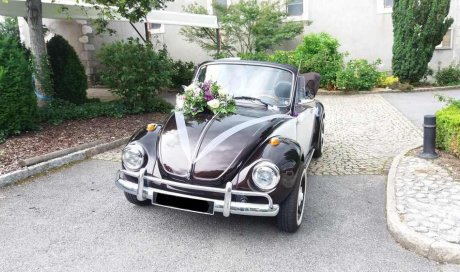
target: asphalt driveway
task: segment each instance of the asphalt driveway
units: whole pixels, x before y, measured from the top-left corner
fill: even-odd
[[[433,114],[440,109],[446,105],[438,101],[435,95],[438,94],[449,97],[460,99],[460,90],[452,90],[450,91],[424,92],[404,93],[395,93],[383,94],[382,96],[393,105],[400,111],[412,122],[421,128],[423,124],[423,116],[429,114]]]
[[[0,272],[7,271],[460,271],[460,266],[438,264],[402,248],[395,242],[387,231],[384,211],[385,201],[385,170],[392,157],[421,140],[420,131],[394,107],[404,112],[423,112],[412,108],[420,106],[412,102],[419,97],[415,93],[403,98],[373,95],[335,96],[321,97],[327,111],[325,155],[310,166],[307,210],[303,226],[297,233],[289,235],[278,231],[273,218],[207,216],[157,207],[137,207],[127,202],[114,184],[115,173],[119,166],[119,151],[108,152],[86,161],[60,169],[18,185],[0,189]]]
[[[386,229],[384,213],[384,176],[309,177],[308,206],[303,227],[294,235],[282,234],[276,229],[274,220],[270,218],[229,217],[200,215],[158,207],[136,207],[125,201],[124,196],[114,185],[113,180],[118,163],[96,160],[88,160],[19,186],[13,186],[0,190],[0,271],[223,271],[438,271],[442,269],[457,269],[453,266],[443,266],[405,250],[393,241]]]

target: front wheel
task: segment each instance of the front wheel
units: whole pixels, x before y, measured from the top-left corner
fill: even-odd
[[[305,167],[299,172],[300,178],[293,190],[286,199],[280,206],[279,213],[277,217],[277,224],[279,229],[285,232],[292,233],[296,232],[302,223],[305,206],[307,181],[307,176]]]

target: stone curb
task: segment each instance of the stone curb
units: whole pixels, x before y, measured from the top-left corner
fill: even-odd
[[[383,89],[375,91],[335,91],[319,90],[318,93],[320,95],[346,95],[367,94],[375,94],[396,93],[410,93],[425,92],[442,91],[460,89],[460,85],[453,85],[455,86],[434,87],[420,88],[416,88],[412,90],[403,91],[399,90],[387,90]]]
[[[109,143],[102,144],[89,148],[84,147],[80,150],[73,153],[56,158],[43,162],[9,173],[0,176],[0,187],[4,187],[15,183],[21,180],[29,177],[35,175],[39,174],[48,170],[62,166],[69,163],[86,159],[91,157],[97,154],[104,152],[122,145],[126,143],[131,137],[124,137],[126,138],[119,139]]]
[[[388,174],[386,190],[386,213],[388,230],[397,242],[407,249],[415,252],[432,260],[439,262],[446,262],[460,264],[460,245],[457,245],[443,241],[437,241],[433,239],[417,233],[401,222],[399,215],[396,210],[395,189],[395,183],[397,168],[402,158],[409,152],[414,149],[421,147],[421,145],[419,145],[405,150],[394,158]]]

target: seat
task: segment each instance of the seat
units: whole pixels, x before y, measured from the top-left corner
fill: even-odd
[[[289,99],[291,94],[291,86],[292,88],[291,82],[285,81],[281,81],[277,83],[277,84],[274,91],[276,96],[280,98],[281,99]]]

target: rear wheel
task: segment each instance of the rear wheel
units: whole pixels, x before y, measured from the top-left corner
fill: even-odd
[[[138,200],[136,195],[134,195],[124,192],[124,194],[126,198],[128,201],[129,202],[138,206],[146,206],[151,205],[151,201],[149,200],[140,201]]]
[[[320,121],[320,128],[319,128],[317,144],[313,155],[314,158],[318,158],[322,156],[323,152],[324,140],[324,115],[323,117]]]
[[[292,233],[296,232],[302,223],[305,206],[307,181],[307,176],[305,167],[299,172],[300,177],[293,190],[283,203],[280,206],[279,215],[278,213],[277,220],[278,227],[281,231]]]

